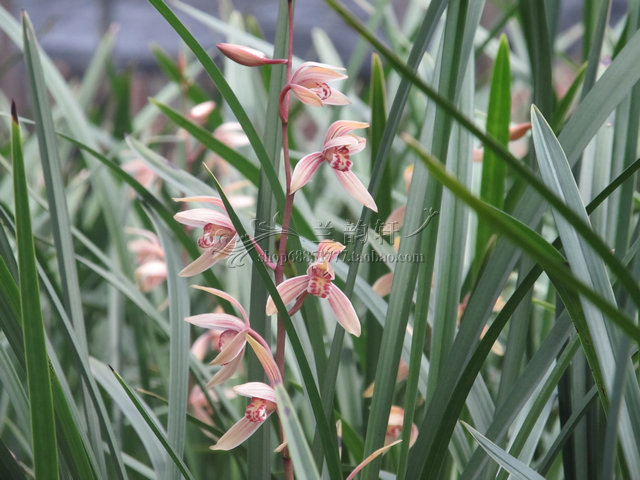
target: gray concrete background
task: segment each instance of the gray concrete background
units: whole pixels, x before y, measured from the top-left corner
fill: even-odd
[[[68,63],[73,70],[81,69],[91,57],[103,32],[112,24],[117,24],[119,29],[114,50],[114,57],[118,65],[133,63],[143,69],[156,65],[149,48],[150,43],[157,44],[169,53],[177,53],[180,42],[178,37],[160,14],[145,0],[1,0],[18,17],[21,9],[27,11],[36,29],[41,44],[50,56]],[[320,27],[326,30],[332,38],[341,37],[344,53],[348,55],[357,37],[321,0],[296,0],[295,25],[294,30],[297,55],[307,55],[310,47],[310,28]],[[218,16],[223,3],[232,3],[234,8],[257,18],[267,40],[274,40],[278,0],[255,1],[247,0],[236,0],[232,2],[220,2],[216,0],[187,0],[189,4],[211,15]],[[201,23],[178,10],[173,9],[205,48],[223,40],[222,36],[213,32]],[[353,0],[344,1],[353,13],[365,15]],[[404,4],[407,0],[395,0],[394,3]]]

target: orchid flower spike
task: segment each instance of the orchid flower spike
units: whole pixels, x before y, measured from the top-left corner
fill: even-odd
[[[305,156],[297,164],[292,175],[290,189],[291,193],[295,192],[306,184],[321,164],[325,161],[329,163],[341,184],[355,199],[373,211],[377,212],[376,203],[366,188],[351,170],[352,164],[350,156],[363,150],[366,144],[366,139],[350,133],[354,129],[369,127],[368,123],[340,120],[333,123],[329,128],[325,137],[321,152],[315,152]]]
[[[343,244],[325,239],[318,246],[315,261],[308,267],[306,275],[297,276],[282,282],[277,288],[279,295],[285,305],[296,299],[299,303],[308,293],[328,300],[330,306],[338,321],[346,331],[355,336],[360,336],[361,328],[357,315],[350,301],[342,291],[332,282],[336,276],[329,263],[337,257],[345,248]],[[266,309],[266,315],[274,315],[278,311],[270,295],[267,302]]]
[[[295,71],[288,86],[301,102],[311,106],[334,105],[345,105],[351,103],[345,95],[329,86],[328,82],[347,78],[347,75],[339,72],[346,70],[344,68],[336,67],[320,63],[312,62],[305,62]]]
[[[246,344],[246,334],[250,329],[248,318],[246,312],[242,306],[235,298],[223,291],[208,287],[194,286],[194,288],[205,291],[228,301],[240,311],[243,320],[235,316],[225,313],[216,313],[202,314],[186,317],[185,321],[197,326],[205,328],[220,330],[217,348],[220,352],[210,364],[223,366],[207,384],[207,389],[230,378],[241,364]]]
[[[274,389],[269,385],[259,382],[251,382],[233,387],[233,389],[237,394],[251,398],[251,400],[246,408],[244,417],[235,424],[220,438],[216,444],[211,447],[211,450],[230,450],[239,445],[252,435],[267,419],[277,408],[276,398]]]
[[[189,277],[201,273],[211,267],[219,260],[228,257],[235,246],[237,237],[235,228],[226,213],[225,208],[220,198],[206,196],[177,198],[174,201],[185,202],[201,202],[210,203],[220,208],[223,212],[207,208],[195,208],[177,213],[174,218],[182,224],[194,227],[203,227],[204,232],[197,242],[199,247],[204,250],[200,257],[179,272],[180,277]]]
[[[224,43],[220,43],[216,46],[225,56],[239,64],[252,67],[257,66],[261,66],[271,64],[283,64],[287,62],[287,59],[270,59],[261,51],[248,47],[240,45]]]

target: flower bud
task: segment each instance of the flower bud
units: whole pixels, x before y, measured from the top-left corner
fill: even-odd
[[[247,66],[261,66],[269,64],[282,64],[288,61],[285,59],[270,59],[262,52],[252,48],[233,44],[221,43],[217,45],[218,49],[226,56],[237,63]]]

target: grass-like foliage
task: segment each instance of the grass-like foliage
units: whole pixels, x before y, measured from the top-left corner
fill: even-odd
[[[157,16],[175,31],[180,41],[177,58],[154,46],[157,90],[140,111],[130,109],[131,83],[110,59],[116,32],[106,34],[82,78],[65,79],[40,47],[27,13],[17,20],[0,6],[0,30],[22,53],[26,106],[1,94],[0,175],[0,478],[15,479],[418,479],[640,479],[639,311],[640,307],[640,193],[637,188],[640,88],[640,19],[636,2],[612,20],[608,0],[584,1],[583,16],[561,24],[563,2],[442,0],[356,3],[369,9],[356,15],[338,0],[318,2],[359,39],[350,49],[319,28],[303,32],[293,0],[271,0],[278,22],[274,39],[261,38],[260,21],[228,9],[221,19],[181,1],[149,0]],[[183,24],[188,15],[227,39],[215,48],[202,45]],[[298,59],[295,39],[307,34],[314,48]]]

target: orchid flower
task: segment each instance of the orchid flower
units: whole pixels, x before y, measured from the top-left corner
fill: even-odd
[[[233,387],[233,389],[237,394],[251,398],[251,399],[245,411],[245,416],[232,426],[223,436],[219,438],[218,442],[210,448],[213,450],[230,450],[241,444],[257,430],[277,408],[276,398],[274,389],[269,385],[259,382],[251,382]]]
[[[213,137],[227,146],[234,149],[248,145],[250,143],[248,138],[244,132],[239,122],[224,122],[217,127],[212,133]],[[215,152],[210,152],[205,159],[205,164],[212,170],[216,170],[219,176],[229,176],[229,165],[227,161]],[[205,148],[202,144],[201,149]]]
[[[193,106],[189,111],[187,117],[191,120],[200,125],[204,124],[208,117],[215,108],[216,104],[214,101],[206,101]]]
[[[403,441],[399,438],[401,433],[404,416],[404,411],[402,408],[395,406],[391,406],[391,409],[385,436],[385,441],[384,446],[374,451],[359,464],[356,467],[349,475],[346,480],[353,480],[355,477],[362,469],[376,458],[384,454],[392,447]],[[409,441],[410,447],[414,444],[418,434],[418,430],[415,424],[412,424],[411,432]]]
[[[401,436],[405,412],[403,408],[393,405],[391,408],[385,435],[385,440],[384,445],[386,446],[391,444],[397,440]],[[418,435],[418,429],[416,425],[412,424],[409,443],[410,447],[413,446]]]
[[[219,198],[207,196],[176,198],[175,201],[184,202],[203,202],[210,203],[220,208],[223,212],[207,208],[195,208],[177,213],[174,217],[180,223],[194,227],[203,227],[204,232],[197,242],[199,247],[204,250],[200,257],[179,272],[179,276],[184,277],[194,276],[206,270],[212,266],[219,260],[227,257],[232,251],[235,246],[237,238],[236,231],[226,212],[224,205]]]
[[[167,269],[164,257],[164,251],[157,236],[152,232],[147,230],[136,228],[127,228],[127,233],[138,235],[140,238],[128,242],[128,249],[136,255],[136,262],[138,266],[134,272],[134,276],[142,291],[147,293],[163,282],[167,276]]]
[[[339,322],[349,334],[359,336],[361,332],[361,327],[356,313],[350,301],[342,291],[332,282],[336,276],[329,263],[336,258],[345,247],[341,243],[325,240],[318,245],[315,261],[308,267],[306,275],[297,276],[284,281],[277,288],[279,295],[285,305],[296,299],[296,306],[300,306],[305,296],[311,294],[328,300],[329,305]],[[278,311],[270,295],[267,302],[266,309],[267,315],[273,315]]]
[[[368,123],[340,120],[333,123],[329,128],[325,137],[321,152],[315,152],[305,156],[297,164],[292,174],[290,190],[292,194],[306,184],[321,164],[326,160],[332,168],[343,187],[358,201],[372,210],[377,212],[377,205],[366,188],[351,170],[352,164],[350,156],[363,150],[366,144],[366,139],[350,133],[354,129],[364,128],[368,127]]]
[[[246,334],[250,329],[249,322],[246,312],[240,303],[230,295],[223,291],[208,287],[194,286],[195,288],[205,291],[228,301],[240,311],[243,320],[235,316],[225,313],[216,313],[202,314],[186,317],[185,321],[200,327],[220,330],[217,348],[220,352],[210,364],[216,365],[222,365],[222,367],[207,384],[207,389],[230,378],[241,364],[246,344]]]
[[[339,72],[346,70],[344,68],[336,67],[320,63],[312,62],[305,62],[295,71],[288,85],[288,86],[301,102],[312,106],[333,105],[345,105],[351,103],[345,95],[329,86],[328,83],[335,80],[347,79],[347,75]]]
[[[396,384],[408,378],[409,368],[407,364],[404,360],[400,359],[396,379]],[[372,382],[363,393],[363,398],[371,398],[373,395],[375,386],[375,382]]]
[[[126,162],[121,165],[122,170],[123,170],[135,178],[145,189],[149,190],[153,187],[155,182],[159,180],[154,170],[144,161],[140,159],[134,159]]]
[[[244,335],[264,369],[271,386],[260,382],[250,382],[233,388],[235,393],[252,398],[245,411],[245,416],[241,419],[226,432],[211,449],[216,450],[230,450],[240,444],[255,432],[277,408],[277,404],[274,387],[282,382],[281,374],[268,346],[264,340],[255,331],[251,330]]]

